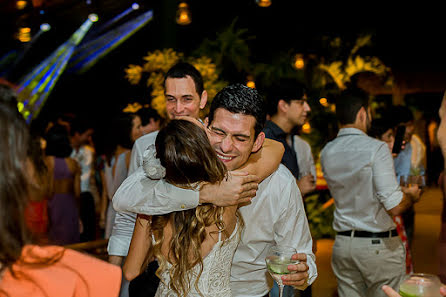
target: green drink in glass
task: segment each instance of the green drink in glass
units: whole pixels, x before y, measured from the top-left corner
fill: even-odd
[[[407,275],[404,281],[400,286],[399,292],[402,297],[440,297],[440,286],[441,284],[439,279],[436,275],[417,273]]]
[[[276,246],[271,247],[268,252],[265,260],[266,260],[267,269],[272,277],[277,283],[279,287],[279,297],[281,297],[283,292],[283,288],[284,286],[281,279],[282,275],[290,274],[291,272],[287,269],[288,265],[296,264],[300,261],[291,259],[292,255],[296,254],[298,252],[294,248],[290,247],[282,246]]]

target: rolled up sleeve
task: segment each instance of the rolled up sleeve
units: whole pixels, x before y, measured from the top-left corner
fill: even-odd
[[[387,146],[383,143],[378,149],[372,161],[373,165],[373,181],[377,198],[383,205],[386,210],[389,210],[397,206],[401,201],[403,197],[400,187],[397,182],[394,168],[393,159],[391,154]]]

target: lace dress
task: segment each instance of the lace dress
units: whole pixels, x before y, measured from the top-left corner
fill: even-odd
[[[198,287],[201,293],[201,296],[195,288],[195,283],[200,269],[199,265],[194,266],[189,273],[192,273],[191,290],[187,296],[193,297],[197,296],[214,297],[230,297],[232,296],[230,288],[230,276],[232,259],[240,239],[240,234],[239,225],[238,222],[230,237],[224,241],[221,240],[221,234],[220,232],[218,241],[213,247],[209,254],[203,259],[203,270],[198,282]],[[155,297],[179,297],[174,291],[169,288],[170,279],[168,269],[166,269],[161,275],[161,281],[157,291]],[[168,268],[170,268],[171,264],[167,263]]]

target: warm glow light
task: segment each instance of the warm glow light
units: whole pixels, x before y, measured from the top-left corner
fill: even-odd
[[[191,23],[192,22],[191,18],[191,14],[189,9],[187,3],[183,2],[181,2],[178,7],[176,19],[176,22],[180,25],[187,25]]]
[[[88,17],[91,22],[97,22],[98,20],[98,15],[93,13],[91,14],[89,14]]]
[[[268,7],[270,6],[272,1],[270,0],[256,0],[257,5],[261,7]]]
[[[305,65],[304,58],[303,60],[303,55],[301,54],[296,54],[294,58],[293,64],[294,68],[299,69],[303,69]]]
[[[24,27],[20,28],[18,33],[17,34],[17,39],[22,42],[29,42],[31,39],[31,29],[28,27]]]
[[[310,123],[306,122],[308,123],[305,123],[302,127],[302,132],[306,134],[309,134],[311,131],[311,127]]]
[[[320,104],[325,107],[328,107],[329,105],[327,98],[320,98],[319,101]]]
[[[254,81],[248,81],[246,85],[251,88],[255,89],[256,86]]]
[[[18,0],[16,3],[16,5],[17,9],[21,10],[25,8],[27,5],[27,1],[23,0]]]

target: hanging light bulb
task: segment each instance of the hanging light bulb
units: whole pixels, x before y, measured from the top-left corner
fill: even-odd
[[[93,22],[93,23],[98,21],[98,15],[94,13],[88,15],[88,19],[92,22]]]
[[[185,2],[181,2],[178,7],[177,13],[176,16],[176,20],[177,24],[182,25],[187,25],[191,23],[192,22],[191,18],[191,14],[187,3]]]
[[[253,76],[249,75],[247,78],[247,81],[246,86],[251,88],[254,89],[256,88],[255,82]]]
[[[257,5],[261,7],[269,7],[271,5],[272,1],[270,0],[256,0]]]
[[[21,27],[23,28],[19,28],[19,30],[17,34],[17,39],[22,42],[25,43],[30,41],[31,39],[31,29],[28,27]]]
[[[319,101],[320,104],[325,107],[328,107],[329,105],[327,98],[320,98]]]
[[[21,10],[25,8],[27,5],[27,1],[23,0],[18,0],[16,3],[16,5],[17,9]]]
[[[294,57],[293,63],[293,67],[300,70],[301,69],[303,69],[305,65],[304,59],[302,54],[296,54]]]
[[[306,134],[312,133],[311,132],[311,126],[309,122],[306,122],[302,127],[302,132]]]

